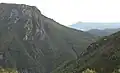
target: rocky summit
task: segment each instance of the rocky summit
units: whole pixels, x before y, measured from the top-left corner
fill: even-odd
[[[63,26],[56,22],[52,19],[48,18],[41,14],[41,12],[34,6],[30,6],[22,4],[9,4],[1,3],[0,6],[0,66],[13,68],[17,68],[17,70],[21,73],[49,73],[54,69],[58,67],[59,67],[60,64],[66,62],[76,59],[87,46],[97,38],[86,32],[80,31]]]

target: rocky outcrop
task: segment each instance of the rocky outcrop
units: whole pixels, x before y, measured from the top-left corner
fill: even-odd
[[[19,5],[15,4],[7,4],[4,3],[0,4],[0,51],[2,54],[3,55],[0,54],[0,62],[3,62],[1,65],[5,67],[11,67],[16,68],[22,73],[47,73],[51,72],[51,71],[62,63],[68,60],[72,60],[77,58],[76,53],[78,53],[78,54],[87,47],[87,45],[91,43],[95,37],[90,34],[75,30],[61,25],[53,20],[48,18],[41,14],[41,12],[34,6],[30,6],[22,4]],[[71,41],[71,43],[75,45],[75,50],[78,52],[73,51],[72,45],[71,47],[65,40],[66,39],[70,39],[67,41]],[[84,44],[85,46],[82,45]]]

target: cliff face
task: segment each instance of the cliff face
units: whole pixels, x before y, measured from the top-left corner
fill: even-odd
[[[0,4],[0,65],[4,66],[5,67],[13,67],[17,68],[20,72],[31,73],[48,73],[65,61],[69,61],[77,58],[77,57],[87,46],[89,44],[94,41],[95,37],[88,33],[87,33],[80,31],[75,30],[61,25],[53,20],[48,18],[41,14],[41,13],[36,7],[32,6],[25,5],[21,4],[22,5],[12,4],[7,4],[4,3]]]

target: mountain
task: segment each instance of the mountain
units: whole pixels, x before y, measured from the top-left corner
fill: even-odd
[[[106,29],[102,30],[98,29],[92,29],[87,31],[88,33],[98,36],[108,36],[119,31],[120,31],[120,28],[115,28],[117,29]]]
[[[86,31],[94,35],[99,36],[107,36],[111,34],[113,34],[104,30],[94,29],[90,29],[92,30]]]
[[[78,22],[78,23],[71,25],[68,27],[74,28],[80,30],[87,31],[93,29],[98,29],[103,30],[107,28],[109,29],[110,27],[110,29],[113,28],[120,28],[120,23],[99,23],[85,22]]]
[[[34,6],[30,6],[22,4],[9,4],[1,3],[0,6],[0,66],[13,68],[17,68],[17,70],[21,73],[50,73],[51,71],[62,63],[68,61],[70,61],[76,59],[85,48],[87,48],[88,45],[94,41],[95,41],[96,37],[92,35],[87,32],[85,32],[66,27],[51,19],[41,14],[40,10],[39,10]]]
[[[107,32],[114,33],[120,31],[120,28],[116,28],[118,29],[103,29]]]
[[[64,64],[60,67],[53,71],[53,73],[83,73],[81,72],[88,68],[94,69],[95,70],[99,73],[111,73],[115,70],[113,69],[120,69],[120,43],[119,45],[120,41],[120,31],[118,32],[113,34],[109,36],[106,36],[102,38],[88,46],[88,49],[87,47],[86,51],[83,52],[79,58],[80,59],[74,60],[72,61]]]

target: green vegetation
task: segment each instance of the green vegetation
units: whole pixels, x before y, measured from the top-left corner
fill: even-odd
[[[118,32],[109,36],[106,36],[102,38],[88,46],[88,49],[87,47],[86,51],[83,52],[79,58],[80,59],[74,60],[65,64],[57,69],[54,70],[53,73],[77,73],[81,72],[87,68],[91,68],[91,69],[95,68],[96,70],[96,72],[101,73],[112,73],[114,69],[118,69],[117,68],[119,69],[120,67],[118,67],[120,64],[120,44],[119,46],[120,40],[120,32]]]
[[[86,70],[82,71],[82,73],[99,73],[95,71],[95,70],[87,68]],[[120,69],[114,69],[112,73],[120,73]]]
[[[19,72],[15,69],[7,68],[1,68],[0,66],[0,73],[17,73]]]
[[[96,71],[88,68],[85,70],[81,72],[83,73],[98,73]]]

